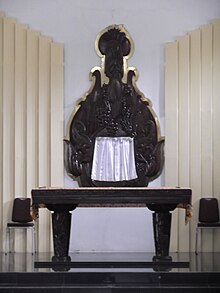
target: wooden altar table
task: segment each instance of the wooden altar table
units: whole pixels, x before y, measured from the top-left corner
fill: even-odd
[[[43,188],[32,189],[32,199],[33,209],[36,214],[39,208],[45,207],[51,211],[53,211],[52,216],[54,251],[53,261],[70,261],[69,252],[69,245],[71,221],[71,211],[78,207],[101,207],[105,206],[112,207],[146,207],[153,212],[153,221],[155,248],[155,255],[152,261],[170,261],[172,260],[169,254],[171,219],[172,216],[171,211],[178,207],[182,207],[189,210],[191,206],[191,196],[192,192],[190,188],[168,187],[153,188],[145,187],[100,187],[96,188],[92,187],[66,188]]]

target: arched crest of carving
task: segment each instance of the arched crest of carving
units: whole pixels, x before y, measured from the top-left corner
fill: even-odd
[[[71,116],[67,130],[67,136],[65,140],[65,163],[66,169],[69,175],[79,179],[79,186],[147,186],[149,182],[158,177],[161,173],[164,161],[164,139],[160,134],[160,129],[158,119],[152,108],[151,101],[144,96],[138,89],[136,85],[137,77],[137,70],[132,67],[128,67],[128,59],[132,56],[134,48],[133,41],[123,25],[113,25],[105,29],[98,35],[95,43],[96,51],[101,59],[101,67],[95,67],[91,70],[90,77],[92,84],[90,89],[78,102]],[[134,139],[134,152],[137,178],[131,180],[115,181],[99,181],[91,179],[91,174],[95,141],[97,137],[129,137]]]

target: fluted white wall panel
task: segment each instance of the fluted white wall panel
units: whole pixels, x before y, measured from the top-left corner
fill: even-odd
[[[1,211],[0,215],[1,229],[0,250],[3,250],[5,241],[5,229],[7,221],[10,220],[12,204],[15,197],[31,196],[31,189],[40,186],[63,186],[63,45],[54,43],[50,38],[43,36],[38,32],[30,30],[26,25],[20,24],[15,20],[0,14],[0,104],[1,108],[0,117],[0,175]],[[38,251],[50,251],[52,246],[50,212],[46,209],[40,209],[41,214],[37,224],[39,235],[43,235],[38,243]],[[28,236],[27,242],[19,241],[26,237],[22,232],[18,231],[15,236],[15,251],[31,250],[31,240]]]
[[[188,227],[184,225],[184,215],[180,209],[175,213],[178,213],[178,221],[174,225],[175,229],[172,230],[172,238],[171,249],[179,251],[194,251],[195,247],[195,233],[198,216],[199,199],[202,197],[210,197],[214,196],[220,199],[219,184],[220,169],[219,166],[220,133],[218,129],[219,122],[219,116],[217,112],[219,108],[219,99],[220,61],[219,63],[220,50],[219,46],[220,40],[220,20],[217,20],[212,23],[204,26],[187,34],[186,36],[180,37],[174,42],[166,45],[166,76],[165,80],[166,86],[165,98],[166,102],[166,146],[165,150],[166,168],[165,177],[166,185],[174,184],[180,186],[188,186],[192,188],[193,192],[192,202],[193,206],[193,217]],[[203,251],[219,251],[219,232],[210,230],[202,232],[201,241]],[[175,109],[176,114],[172,111],[169,109]],[[176,50],[172,52],[174,45]],[[175,181],[170,179],[175,177]],[[175,61],[175,67],[172,65]],[[176,164],[172,164],[175,160]],[[176,221],[175,217],[172,221]],[[170,130],[175,129],[175,132]]]

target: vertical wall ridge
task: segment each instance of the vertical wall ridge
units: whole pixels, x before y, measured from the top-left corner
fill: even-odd
[[[220,174],[220,131],[219,132],[220,118],[219,112],[220,106],[220,50],[220,19],[213,21],[213,196],[220,200],[220,186],[219,182]],[[214,251],[219,251],[220,243],[220,236],[218,231],[214,231],[214,240],[213,245]]]
[[[178,101],[178,78],[179,80],[178,71],[178,43],[176,42],[166,44],[165,54],[166,56],[165,81],[165,93],[166,97],[165,104],[165,114],[166,120],[165,124],[166,134],[170,139],[166,138],[165,151],[165,181],[167,186],[178,186],[178,163],[179,165],[178,156],[179,149],[178,140]],[[176,236],[178,232],[178,216],[176,212],[172,212],[171,240],[170,247],[171,251],[178,251],[178,239]]]
[[[3,152],[3,171],[2,194],[3,212],[2,217],[3,229],[10,218],[11,212],[11,204],[10,204],[13,200],[15,190],[14,189],[15,184],[14,181],[14,150],[15,146],[14,133],[14,115],[15,111],[14,104],[14,99],[15,75],[14,71],[15,67],[15,42],[15,20],[11,18],[7,18],[3,17],[3,37],[2,41],[3,45],[3,58],[2,62],[3,68],[3,110],[2,114],[3,120],[3,140],[2,144]],[[3,231],[2,231],[4,236],[4,229]]]

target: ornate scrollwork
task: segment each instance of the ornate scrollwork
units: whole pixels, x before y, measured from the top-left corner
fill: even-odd
[[[91,72],[91,77],[94,81],[93,85],[89,92],[81,99],[77,105],[77,109],[71,121],[68,133],[69,138],[65,142],[66,150],[65,155],[67,171],[72,175],[80,178],[80,184],[83,186],[94,186],[105,185],[105,182],[99,183],[91,179],[91,168],[93,157],[95,139],[97,136],[120,137],[126,136],[134,138],[135,159],[138,178],[125,182],[109,183],[114,186],[147,186],[149,182],[156,178],[161,172],[163,166],[164,156],[163,152],[164,140],[160,135],[158,120],[151,107],[151,103],[137,88],[135,82],[137,78],[136,69],[127,66],[127,61],[133,52],[133,43],[128,33],[123,26],[114,25],[101,32],[96,41],[96,49],[98,54],[102,60],[102,67],[99,68],[95,67]]]

